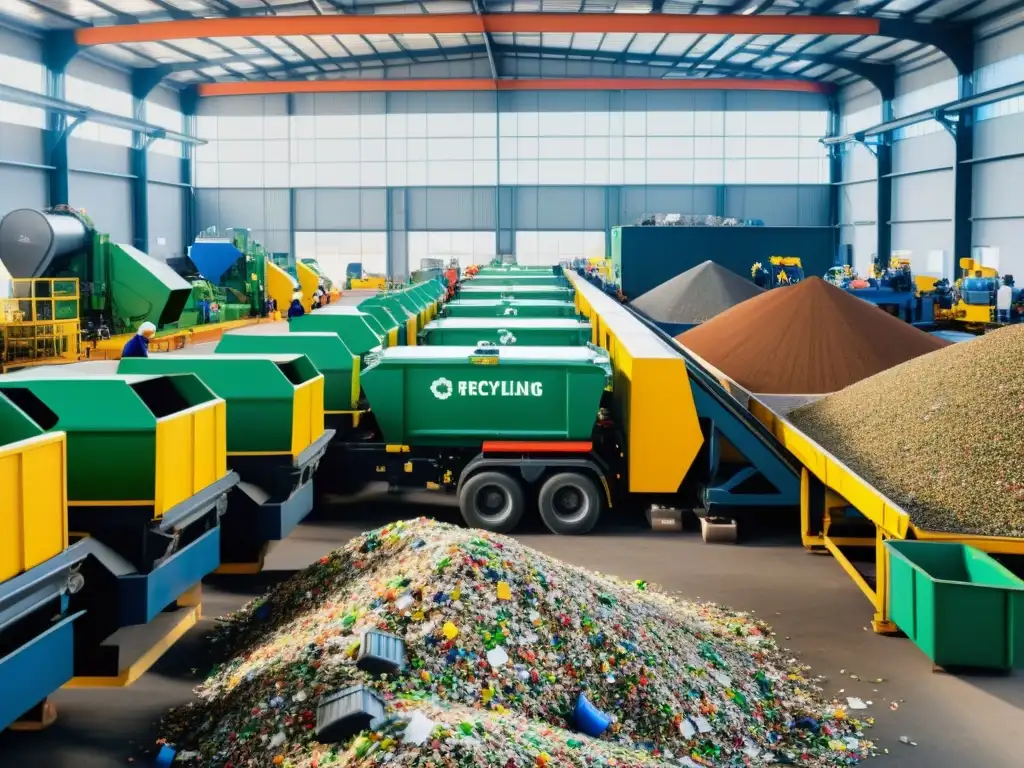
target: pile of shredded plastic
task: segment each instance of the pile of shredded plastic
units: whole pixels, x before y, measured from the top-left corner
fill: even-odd
[[[232,655],[198,690],[199,701],[172,713],[165,724],[167,740],[177,745],[179,761],[221,768],[276,766],[315,768],[331,765],[454,766],[525,768],[532,766],[752,766],[783,762],[811,766],[851,765],[873,750],[857,722],[839,704],[824,702],[804,667],[780,654],[766,625],[746,615],[675,599],[641,582],[628,583],[564,564],[506,538],[419,519],[366,533],[251,604],[226,624],[218,639]],[[315,738],[317,699],[357,683],[369,685],[385,700],[389,722],[347,744],[322,745]],[[409,662],[403,674],[377,680],[355,667],[362,629],[377,628],[403,637]],[[577,734],[572,711],[581,693],[614,721],[598,740]]]

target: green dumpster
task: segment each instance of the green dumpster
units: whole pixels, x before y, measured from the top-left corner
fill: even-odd
[[[463,284],[459,292],[459,299],[496,300],[555,300],[572,302],[574,298],[573,289],[555,286],[541,286],[533,287],[521,284],[505,285],[498,287],[470,283]]]
[[[575,306],[572,302],[552,300],[492,300],[460,299],[444,304],[444,316],[453,318],[466,317],[503,317],[540,318],[575,317],[577,313]]]
[[[297,458],[322,437],[324,433],[323,413],[324,379],[306,355],[290,354],[217,354],[211,355],[157,355],[147,358],[123,358],[118,367],[119,374],[168,374],[191,373],[199,377],[207,387],[227,403],[227,449],[229,454],[283,454]]]
[[[976,548],[961,543],[920,541],[887,541],[889,567],[890,618],[936,665],[949,668],[1009,669],[1024,667],[1024,582],[995,560]]]
[[[566,347],[586,345],[591,339],[591,325],[587,322],[571,318],[525,318],[511,317],[493,318],[444,318],[432,321],[419,333],[419,343],[429,345],[464,346],[492,345],[509,346],[548,346]]]
[[[387,443],[422,446],[479,446],[485,441],[557,441],[590,440],[601,399],[612,372],[605,353],[590,347],[417,347],[394,347],[370,356],[361,378],[364,392]]]
[[[215,350],[216,355],[224,353],[283,354],[304,354],[324,377],[324,407],[327,414],[347,412],[357,408],[360,394],[359,372],[360,368],[360,358],[352,353],[336,333],[320,332],[295,332],[284,335],[261,335],[232,332],[223,335]]]
[[[332,332],[338,335],[352,353],[361,356],[373,351],[377,351],[383,347],[385,339],[380,331],[376,330],[374,326],[380,327],[368,314],[353,306],[330,306],[292,319],[289,324],[289,332]]]

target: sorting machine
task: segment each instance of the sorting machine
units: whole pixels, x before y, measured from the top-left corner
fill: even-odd
[[[44,699],[61,686],[123,686],[133,683],[178,638],[197,621],[200,611],[200,581],[218,566],[221,530],[219,523],[238,475],[227,468],[225,403],[194,375],[113,376],[64,365],[0,376],[0,431],[6,444],[1,451],[0,516],[4,530],[0,543],[0,713],[0,725],[46,726],[54,714]]]
[[[79,307],[82,335],[87,340],[134,333],[143,321],[151,321],[159,328],[177,321],[191,293],[191,286],[165,264],[148,256],[132,246],[110,242],[109,236],[96,231],[85,216],[65,205],[51,210],[20,209],[10,212],[0,220],[0,259],[14,281],[16,292],[20,281],[28,290],[34,280],[45,278],[70,278],[78,281],[81,298]]]
[[[252,238],[249,229],[233,228],[222,238],[211,232],[202,234],[190,247],[188,257],[203,278],[192,282],[192,295],[179,321],[179,326],[187,326],[209,321],[209,312],[203,312],[202,302],[219,305],[217,320],[230,321],[248,317],[259,317],[268,315],[268,300],[277,306],[277,311],[284,313],[291,302],[293,294],[299,290],[299,282],[273,260],[260,243]]]

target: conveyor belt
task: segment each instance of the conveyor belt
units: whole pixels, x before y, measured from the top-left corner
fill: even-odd
[[[797,506],[800,502],[800,465],[784,448],[770,431],[726,390],[718,380],[704,369],[685,348],[651,321],[628,307],[626,308],[653,334],[684,359],[698,415],[712,422],[710,461],[712,476],[703,496],[706,513],[714,517],[717,508]],[[716,433],[720,433],[742,453],[752,465],[723,478],[719,470],[719,445]],[[758,473],[774,487],[775,491],[742,491],[744,484],[755,480]]]
[[[684,359],[692,382],[737,420],[783,464],[791,470],[795,477],[799,476],[801,466],[783,447],[772,433],[725,389],[717,379],[702,368],[682,345],[652,322],[627,306],[626,308],[651,331],[680,354]]]

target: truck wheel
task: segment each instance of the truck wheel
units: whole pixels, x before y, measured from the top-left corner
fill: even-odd
[[[521,484],[514,478],[504,473],[492,471],[476,474],[464,483],[459,494],[460,509],[464,520],[469,526],[497,533],[507,533],[514,529],[520,521],[525,511],[525,497]]]
[[[586,475],[575,473],[560,473],[549,478],[542,486],[538,496],[538,506],[541,517],[546,526],[554,533],[562,535],[578,535],[590,532],[600,517],[602,504],[600,492],[595,482]]]

